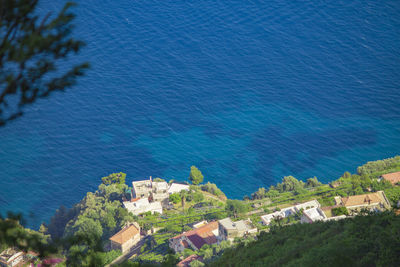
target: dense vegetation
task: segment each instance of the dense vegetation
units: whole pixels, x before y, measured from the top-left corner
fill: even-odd
[[[111,251],[107,253],[102,251],[109,243],[108,238],[120,230],[128,222],[135,221],[134,216],[130,214],[122,205],[121,200],[127,197],[126,191],[128,187],[125,183],[126,174],[120,173],[115,173],[102,178],[102,183],[94,193],[88,192],[85,198],[69,210],[62,206],[53,217],[46,232],[51,235],[53,243],[62,239],[61,250],[67,255],[68,259],[67,263],[71,265],[88,265],[93,262],[97,264],[103,265],[109,262],[120,254],[119,252]]]
[[[257,241],[240,245],[235,248],[227,249],[217,261],[213,262],[212,266],[400,266],[400,217],[390,212],[366,216],[358,216],[354,218],[324,223],[302,224],[296,224],[280,228],[274,228],[268,233],[261,233]]]
[[[400,156],[395,156],[395,157],[382,160],[374,161],[369,162],[364,165],[357,168],[357,173],[362,176],[363,175],[368,175],[371,177],[376,177],[382,174],[386,173],[395,172],[400,170]]]

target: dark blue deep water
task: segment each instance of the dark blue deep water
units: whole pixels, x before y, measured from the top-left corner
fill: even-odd
[[[152,1],[82,0],[73,10],[77,16],[75,36],[88,43],[74,62],[88,60],[92,67],[77,85],[64,93],[57,93],[27,108],[24,116],[0,129],[0,211],[14,210],[24,212],[30,225],[35,226],[48,219],[61,204],[70,206],[99,184],[101,177],[113,172],[126,171],[130,181],[153,175],[170,179],[187,180],[191,164],[198,166],[205,175],[205,180],[217,183],[230,198],[241,198],[262,186],[267,187],[278,182],[285,174],[304,179],[316,175],[323,183],[337,178],[346,170],[355,172],[356,165],[400,154],[400,1]],[[63,5],[63,1],[43,0],[39,12],[56,11]]]

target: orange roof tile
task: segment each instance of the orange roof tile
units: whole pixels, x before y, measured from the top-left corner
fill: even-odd
[[[358,195],[346,197],[342,198],[343,205],[346,207],[348,207],[360,205],[366,205],[383,202],[383,201],[378,192],[373,193],[361,195]]]
[[[388,181],[393,185],[397,184],[395,183],[400,183],[400,172],[393,172],[395,173],[390,173],[382,175],[382,178]]]
[[[199,249],[200,248],[205,244],[213,244],[217,242],[216,236],[211,232],[217,229],[218,229],[218,223],[217,221],[213,221],[199,228],[188,231],[172,238],[175,239],[185,236]]]
[[[130,225],[130,226],[123,229],[110,238],[109,239],[114,242],[121,244],[123,244],[138,234],[140,234],[140,230],[133,225]]]
[[[201,256],[194,254],[192,255],[191,255],[181,261],[177,264],[177,266],[182,267],[186,267],[190,266],[190,263],[195,260],[198,260],[202,262],[203,260],[203,258]]]

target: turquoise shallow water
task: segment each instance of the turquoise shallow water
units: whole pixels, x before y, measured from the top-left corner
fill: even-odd
[[[314,176],[325,182],[335,179],[347,170],[351,171],[367,161],[394,156],[400,152],[400,85],[400,5],[396,0],[379,3],[372,1],[315,1],[311,3],[274,1],[266,3],[240,1],[227,3],[211,1],[202,1],[179,3],[171,1],[95,1],[85,0],[73,9],[76,14],[76,36],[86,41],[87,46],[75,61],[88,60],[93,67],[75,88],[43,100],[28,108],[24,117],[0,129],[0,211],[14,210],[24,212],[33,227],[48,219],[61,204],[70,206],[99,184],[101,177],[116,171],[126,171],[129,180],[140,179],[151,175],[186,181],[191,164],[203,170],[206,180],[217,183],[230,198],[241,198],[262,186],[267,187],[278,182],[286,174],[302,179]],[[55,10],[62,6],[63,1],[41,1],[40,13]]]

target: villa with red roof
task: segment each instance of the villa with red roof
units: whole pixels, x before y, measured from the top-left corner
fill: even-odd
[[[202,246],[206,244],[211,245],[217,243],[218,231],[218,222],[214,221],[207,224],[196,229],[191,230],[183,233],[174,237],[169,240],[169,245],[176,253],[182,252],[186,248],[190,248],[194,250],[199,250]]]

